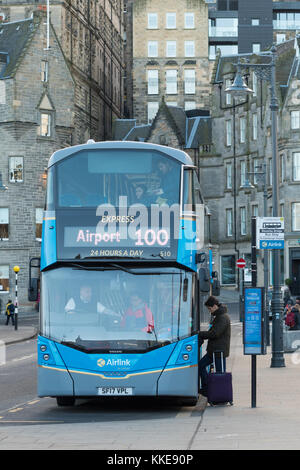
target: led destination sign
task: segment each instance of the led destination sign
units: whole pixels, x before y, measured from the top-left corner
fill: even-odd
[[[106,232],[95,231],[95,227],[88,227],[84,228],[80,227],[72,227],[66,226],[64,229],[64,245],[66,248],[85,247],[91,248],[122,247],[141,247],[145,246],[164,247],[170,247],[170,236],[168,230],[154,228],[147,229],[145,228],[136,230],[132,233],[128,233],[126,229],[122,228],[118,231]]]
[[[163,259],[177,259],[179,224],[179,218],[173,214],[167,217],[161,216],[154,217],[150,214],[143,218],[138,216],[122,215],[119,210],[115,216],[103,214],[99,217],[93,210],[87,211],[74,210],[71,212],[67,210],[59,210],[57,214],[57,241],[58,259],[68,259],[92,257],[103,257],[108,258],[125,257],[154,259],[152,257],[159,257]]]

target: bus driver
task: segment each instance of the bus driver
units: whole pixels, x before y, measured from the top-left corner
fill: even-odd
[[[121,314],[114,312],[111,310],[107,309],[104,305],[99,302],[93,294],[91,286],[87,284],[85,284],[80,287],[79,297],[74,296],[69,299],[65,307],[66,313],[82,312],[89,313],[102,313],[116,317],[120,318]]]

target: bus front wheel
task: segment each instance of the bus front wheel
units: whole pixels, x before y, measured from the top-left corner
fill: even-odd
[[[57,398],[56,396],[57,405],[60,406],[73,406],[75,403],[75,398],[71,396],[58,396]]]

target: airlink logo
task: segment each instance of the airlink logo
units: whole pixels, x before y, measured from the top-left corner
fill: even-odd
[[[121,359],[108,359],[106,362],[104,358],[100,358],[99,360],[98,358],[97,365],[100,367],[104,367],[105,365],[110,366],[130,366],[130,360],[128,359],[123,360]]]

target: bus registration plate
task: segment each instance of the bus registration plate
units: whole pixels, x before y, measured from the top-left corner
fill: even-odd
[[[130,387],[99,387],[98,390],[98,395],[113,396],[124,396],[133,395],[133,389]]]

